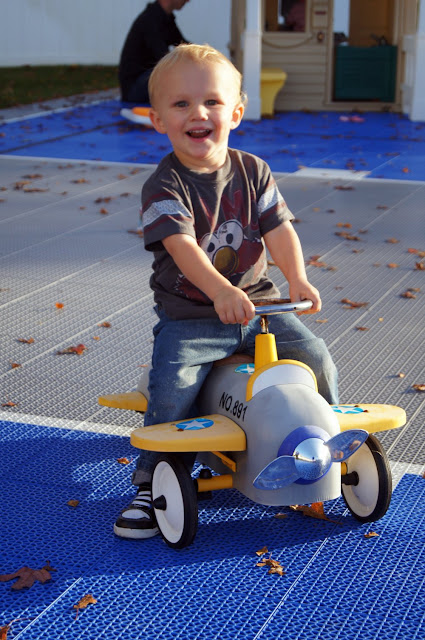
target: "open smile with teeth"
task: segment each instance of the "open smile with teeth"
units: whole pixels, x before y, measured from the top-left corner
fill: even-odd
[[[194,129],[196,130],[191,130],[186,132],[189,137],[194,138],[205,138],[209,136],[212,130],[208,129]]]

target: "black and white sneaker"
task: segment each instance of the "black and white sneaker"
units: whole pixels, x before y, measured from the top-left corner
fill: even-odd
[[[114,526],[114,533],[120,537],[130,539],[142,539],[155,536],[159,532],[152,503],[151,487],[150,483],[143,483],[139,488],[136,495],[129,506],[123,510],[117,519]]]

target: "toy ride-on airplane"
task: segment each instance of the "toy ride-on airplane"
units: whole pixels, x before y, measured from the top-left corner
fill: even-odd
[[[378,439],[370,434],[399,427],[406,423],[406,415],[403,409],[392,405],[362,404],[329,405],[318,392],[315,374],[306,364],[292,360],[278,360],[274,335],[268,332],[268,315],[306,310],[312,306],[310,301],[291,303],[283,299],[256,306],[256,314],[261,316],[261,332],[256,337],[254,363],[250,357],[231,357],[217,363],[208,376],[198,398],[202,417],[138,428],[131,433],[132,446],[162,454],[153,470],[152,485],[153,505],[161,535],[169,546],[179,549],[188,546],[194,539],[198,522],[197,494],[217,489],[234,488],[257,503],[277,506],[304,505],[338,498],[342,494],[348,508],[357,521],[366,522],[378,520],[387,512],[392,490],[391,473],[387,457]],[[137,391],[100,397],[99,403],[105,406],[146,411],[148,400],[148,369]],[[206,465],[195,481],[178,453],[197,452],[198,460]]]

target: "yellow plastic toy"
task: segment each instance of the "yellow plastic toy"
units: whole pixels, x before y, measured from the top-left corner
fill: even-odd
[[[161,454],[152,476],[152,494],[155,513],[162,536],[170,547],[181,548],[190,545],[196,533],[198,520],[197,493],[232,487],[259,504],[282,506],[309,504],[338,498],[342,494],[351,514],[361,522],[375,521],[384,516],[390,504],[392,489],[391,472],[385,451],[372,433],[402,426],[406,421],[405,411],[397,406],[366,404],[329,405],[318,392],[314,373],[306,364],[292,360],[278,360],[274,336],[268,332],[268,315],[306,310],[311,306],[311,302],[274,301],[256,308],[256,313],[261,316],[261,333],[256,336],[255,363],[248,356],[242,364],[231,357],[212,369],[197,400],[202,412],[201,417],[134,429],[130,441],[136,448],[154,451]],[[149,400],[147,371],[138,391],[98,398],[101,405],[145,411]],[[197,460],[207,465],[195,481],[177,453],[198,452]]]

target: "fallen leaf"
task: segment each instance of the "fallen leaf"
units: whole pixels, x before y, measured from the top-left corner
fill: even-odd
[[[379,535],[378,533],[371,531],[369,532],[364,534],[364,537],[367,538],[378,537]]]
[[[268,549],[266,546],[261,549],[257,551],[256,550],[256,555],[260,556],[266,553],[268,553]]]
[[[18,406],[13,401],[9,400],[1,405],[3,407],[11,407]]]
[[[110,202],[112,198],[110,197],[98,197],[94,202],[98,204],[99,203],[105,203]]]
[[[71,346],[66,348],[66,349],[59,351],[56,352],[56,356],[57,355],[71,354],[82,355],[86,349],[85,345],[83,344],[79,344],[76,346]]]
[[[21,364],[13,362],[10,362],[12,370],[13,369],[18,368],[22,366]]]
[[[341,298],[341,303],[348,306],[350,308],[359,308],[368,306],[370,304],[367,302],[354,302],[347,298],[343,298],[342,300]]]
[[[360,238],[357,236],[350,234],[347,232],[335,232],[335,235],[342,237],[347,240],[354,241],[360,241]]]
[[[403,173],[409,173],[410,169],[407,167],[403,167],[402,170]]]
[[[55,306],[58,309],[62,309],[64,306],[64,304],[59,302],[57,302],[56,301]]]
[[[425,263],[423,262],[417,262],[416,261],[414,270],[421,270],[421,271],[425,270]]]
[[[396,263],[389,263],[387,266],[390,268],[398,268],[400,265]]]
[[[318,323],[327,323],[328,321],[329,320],[325,318],[323,319],[316,319],[315,322]]]
[[[393,244],[399,243],[399,240],[395,238],[389,238],[385,240],[385,242]]]
[[[100,337],[98,336],[93,336],[93,340],[97,340],[96,341],[100,340]]]
[[[406,251],[409,253],[417,255],[422,258],[425,257],[425,251],[420,250],[412,248],[410,248]]]
[[[400,293],[400,297],[414,299],[416,299],[416,295],[414,293],[409,290],[408,290],[401,294]]]
[[[69,506],[74,508],[78,506],[80,501],[75,499],[72,499],[67,502],[67,503]]]
[[[117,459],[117,462],[124,465],[130,464],[130,460],[128,458],[124,457]]]
[[[106,321],[104,322],[103,322],[97,325],[100,327],[109,328],[111,327],[111,323]]]
[[[13,573],[0,575],[0,582],[4,582],[16,579],[18,580],[12,585],[12,590],[20,590],[24,588],[30,588],[34,584],[36,580],[43,584],[51,579],[50,573],[56,570],[50,566],[50,562],[48,560],[46,564],[42,569],[32,569],[25,566]]]
[[[290,509],[294,511],[300,511],[305,515],[313,518],[320,519],[339,524],[342,524],[338,522],[329,519],[324,512],[323,502],[317,502],[310,505],[312,506],[304,505],[296,505],[290,506]]]
[[[368,331],[369,329],[368,327],[360,326],[356,326],[355,329],[359,331]]]
[[[99,212],[100,212],[100,213],[105,215],[109,213],[109,212],[106,208],[102,207]]]
[[[350,186],[340,185],[338,185],[334,187],[335,190],[339,190],[344,191],[354,190],[354,187]]]
[[[349,223],[337,223],[336,226],[340,228],[352,228],[352,225]]]
[[[84,609],[89,605],[92,604],[96,604],[97,600],[94,598],[92,594],[88,594],[84,596],[83,596],[76,605],[73,605],[73,608],[77,610],[76,616],[75,619],[77,619],[79,612],[79,610]]]
[[[32,337],[27,339],[23,338],[18,338],[17,341],[21,343],[30,344],[34,343],[34,339]]]
[[[77,184],[89,183],[89,181],[84,178],[78,178],[80,179],[75,179],[70,182]]]
[[[413,383],[412,388],[418,391],[423,392],[425,391],[425,384],[414,384]]]

